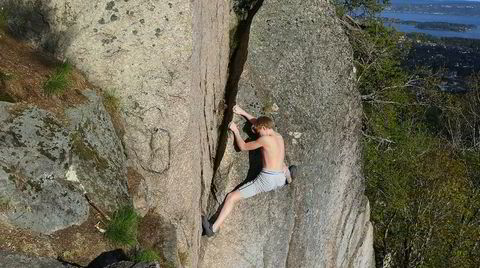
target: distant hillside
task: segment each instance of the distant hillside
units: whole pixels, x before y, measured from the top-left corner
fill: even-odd
[[[391,7],[387,8],[387,10],[395,12],[410,12],[417,13],[440,14],[450,15],[473,16],[480,16],[480,2],[474,1],[452,1],[430,0],[419,0],[414,2],[405,0],[393,0]]]
[[[415,4],[469,4],[477,2],[480,2],[480,1],[473,1],[475,0],[469,1],[461,0],[457,1],[453,0],[414,0],[416,1],[408,0],[393,0],[390,2],[394,5],[401,4],[412,4],[412,2],[415,2]]]

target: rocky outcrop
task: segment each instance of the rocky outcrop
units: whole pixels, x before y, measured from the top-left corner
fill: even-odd
[[[25,267],[32,268],[68,268],[81,267],[76,265],[72,265],[68,263],[55,260],[55,259],[50,258],[29,256],[11,252],[3,251],[0,250],[0,267],[17,267],[21,268]],[[105,266],[101,266],[99,267],[111,268],[156,268],[161,266],[158,262],[145,262],[137,263],[129,261],[120,261]],[[87,266],[90,267],[98,267],[100,266]]]
[[[129,174],[136,178],[133,194],[135,207],[143,215],[153,215],[161,224],[161,234],[169,233],[153,245],[168,245],[168,252],[163,252],[175,265],[187,267],[263,266],[316,267],[369,267],[373,262],[368,203],[363,195],[358,132],[360,113],[360,102],[353,85],[352,55],[346,39],[327,1],[271,0],[152,1],[148,0],[132,1],[29,0],[5,1],[16,7],[17,18],[27,15],[38,23],[30,22],[31,27],[21,27],[23,20],[8,19],[11,32],[17,31],[29,41],[56,53],[61,58],[66,58],[85,73],[89,80],[100,87],[116,89],[121,101],[125,127],[124,142]],[[258,154],[235,153],[225,125],[232,119],[231,107],[236,102],[258,115],[265,113],[273,116],[287,143],[288,161],[302,166],[300,177],[291,186],[247,200],[239,205],[215,239],[200,239],[200,220],[201,213],[214,214],[227,192],[246,179],[253,177],[258,167]],[[88,135],[81,134],[82,140],[100,150]],[[121,156],[110,163],[121,170]],[[103,165],[100,152],[97,164]]]
[[[224,94],[230,51],[230,32],[235,30],[236,19],[231,18],[231,3],[223,1],[188,1],[184,0],[168,1],[66,1],[61,0],[45,1],[25,0],[21,1],[8,1],[16,16],[31,18],[42,23],[31,21],[27,25],[40,25],[30,32],[28,27],[22,27],[21,19],[10,18],[8,25],[11,32],[16,32],[35,45],[48,48],[61,58],[66,58],[85,73],[88,79],[102,88],[114,88],[122,101],[125,130],[124,140],[129,168],[137,179],[133,198],[137,210],[144,216],[149,210],[159,215],[173,234],[175,249],[172,253],[185,266],[196,267],[200,242],[200,224],[201,206],[205,207],[210,187],[216,150],[218,122],[222,122],[225,107]]]
[[[58,261],[50,258],[38,257],[33,257],[19,254],[11,252],[0,251],[0,267],[18,267],[41,268],[70,268],[77,267],[65,263],[65,264]]]
[[[248,58],[238,85],[237,104],[256,115],[266,114],[274,118],[278,131],[285,137],[288,162],[300,165],[300,174],[294,183],[274,192],[263,194],[240,202],[217,236],[205,242],[204,267],[372,267],[373,261],[372,228],[369,222],[368,202],[363,194],[363,179],[361,173],[361,152],[359,134],[361,111],[359,96],[353,87],[354,76],[351,49],[329,3],[316,1],[286,1],[266,0],[252,21],[248,51]],[[261,164],[258,152],[235,152],[232,135],[213,183],[215,191],[210,213],[214,213],[226,195],[242,182],[253,179],[259,171]],[[244,138],[249,138],[249,125],[243,120],[236,118],[245,131]]]
[[[65,118],[60,118],[49,112],[31,105],[0,102],[0,177],[1,223],[7,224],[45,234],[49,234],[73,225],[79,225],[87,220],[89,213],[89,204],[84,196],[86,192],[97,205],[107,211],[114,211],[119,205],[128,203],[126,179],[125,160],[120,141],[116,136],[109,116],[102,104],[102,98],[97,96],[93,91],[86,91],[87,102],[65,111]]]

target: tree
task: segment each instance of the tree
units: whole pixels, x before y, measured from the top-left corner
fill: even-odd
[[[346,14],[350,13],[355,12],[360,15],[372,16],[377,13],[381,12],[384,8],[390,4],[390,0],[333,0],[339,14]]]

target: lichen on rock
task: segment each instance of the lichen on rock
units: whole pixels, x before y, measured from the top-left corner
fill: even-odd
[[[65,140],[65,156],[46,139],[36,152],[44,162],[57,167],[62,183],[73,186],[69,191],[80,198],[83,191],[95,194],[92,199],[110,209],[126,197],[126,164],[128,166],[135,207],[144,215],[152,215],[169,233],[160,244],[165,245],[167,258],[176,265],[190,267],[273,267],[312,267],[317,266],[340,267],[371,265],[373,259],[368,204],[364,198],[358,139],[360,108],[359,98],[353,86],[352,54],[345,36],[328,1],[273,0],[191,1],[70,1],[40,1],[46,32],[28,33],[32,42],[44,43],[47,33],[57,36],[54,52],[61,58],[66,58],[83,71],[91,82],[103,88],[116,88],[122,103],[121,114],[125,122],[124,151],[121,143],[116,137],[108,115],[95,94],[86,92],[87,103],[67,110],[65,125],[46,124],[53,128],[61,128],[59,140]],[[232,117],[231,108],[235,102],[256,114],[266,113],[276,120],[278,130],[286,139],[287,161],[301,165],[300,179],[287,187],[246,200],[237,207],[217,237],[210,240],[201,238],[200,214],[214,214],[227,193],[244,180],[253,178],[258,169],[258,154],[236,153],[225,127]],[[5,185],[34,192],[45,186],[35,180],[23,183],[22,173],[12,171],[15,165],[9,163],[0,173]],[[16,127],[9,125],[2,140],[20,151],[30,146]],[[0,112],[0,120],[6,121],[31,113],[28,107],[9,119]],[[16,202],[2,201],[2,208],[8,210]],[[32,0],[16,1],[31,7]]]
[[[1,114],[9,114],[9,118],[2,120],[0,132],[0,180],[1,184],[0,195],[5,199],[9,200],[9,208],[2,213],[6,218],[8,223],[23,228],[30,229],[47,234],[74,224],[79,224],[86,220],[89,210],[88,205],[84,201],[83,195],[76,184],[64,180],[65,176],[65,166],[69,166],[67,156],[70,149],[69,139],[65,128],[48,112],[32,107],[25,108],[21,113],[15,113],[15,104],[0,103]]]
[[[108,211],[113,211],[119,204],[128,202],[125,161],[122,146],[116,135],[109,117],[102,104],[101,98],[92,91],[85,91],[85,95],[89,98],[90,102],[67,110],[67,121],[60,121],[51,113],[31,105],[15,104],[0,102],[1,119],[0,132],[0,197],[5,203],[1,212],[4,216],[2,220],[11,225],[47,234],[75,225],[79,225],[87,220],[90,208],[84,196],[85,192],[90,194],[97,205]]]

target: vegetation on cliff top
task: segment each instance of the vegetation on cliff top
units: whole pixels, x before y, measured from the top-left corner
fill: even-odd
[[[70,78],[72,70],[72,66],[67,62],[61,64],[56,68],[54,72],[45,83],[43,88],[45,92],[49,95],[57,95],[63,93],[68,87],[71,83],[71,78]]]
[[[357,69],[357,86],[363,98],[364,173],[367,185],[366,193],[371,203],[371,220],[374,225],[374,243],[377,267],[476,267],[480,261],[480,92],[480,73],[473,73],[468,80],[470,90],[460,95],[438,90],[446,71],[440,68],[434,70],[424,66],[410,69],[403,66],[412,43],[402,35],[384,26],[380,21],[369,19],[357,23],[345,18],[344,23],[354,51],[355,65]]]
[[[147,262],[156,261],[161,259],[160,255],[155,251],[151,249],[146,249],[148,250],[144,250],[138,253],[133,259],[136,262]]]
[[[140,262],[161,261],[162,264],[168,264],[164,256],[155,250],[143,245],[137,238],[138,235],[142,235],[141,230],[139,230],[139,224],[146,224],[147,219],[140,217],[131,205],[126,205],[119,208],[114,214],[111,220],[108,221],[106,229],[105,236],[110,242],[125,249],[132,260],[136,262]],[[142,234],[146,236],[150,234]]]
[[[120,107],[120,100],[115,91],[113,90],[106,90],[108,91],[103,91],[103,103],[107,110],[111,113],[117,112]]]
[[[342,15],[353,11],[362,12],[366,15],[371,15],[377,13],[381,11],[390,4],[391,0],[334,0],[333,2],[335,5],[338,13]]]
[[[131,206],[124,206],[115,212],[114,216],[108,224],[105,235],[111,241],[116,245],[125,246],[134,246],[137,242],[136,235],[137,237],[138,217],[135,211]]]

